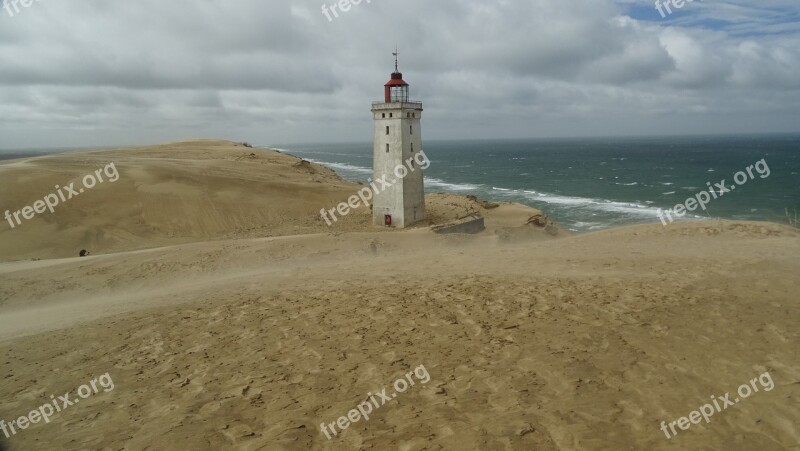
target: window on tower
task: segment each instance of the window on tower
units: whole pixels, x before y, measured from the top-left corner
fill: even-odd
[[[390,133],[390,127],[388,126],[385,127],[386,131],[386,135],[389,135]]]
[[[413,135],[413,125],[410,125],[410,134]]]
[[[391,102],[408,102],[409,95],[408,94],[408,86],[392,86],[390,94],[391,98],[390,97]]]
[[[390,144],[387,143],[386,146],[386,153],[389,153],[390,151]]]

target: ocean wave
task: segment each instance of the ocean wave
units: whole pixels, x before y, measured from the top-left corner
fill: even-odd
[[[557,206],[568,206],[605,212],[625,213],[640,216],[653,216],[659,209],[634,202],[620,202],[602,199],[568,196],[549,193],[544,193],[531,190],[514,190],[510,189],[493,187],[493,191],[496,191],[496,195],[505,197],[518,196],[522,197],[528,200],[546,203]]]
[[[273,150],[277,151],[281,153],[287,153],[292,152],[289,150],[275,147],[265,146],[254,146],[257,148],[265,150]]]
[[[603,229],[608,227],[608,224],[599,222],[574,221],[570,230],[575,231],[585,231],[598,230]]]
[[[455,183],[446,182],[442,180],[434,178],[425,177],[425,182],[426,186],[437,187],[442,188],[447,190],[460,191],[472,191],[477,190],[482,188],[480,185]]]
[[[353,165],[345,163],[336,163],[321,161],[313,159],[307,159],[307,161],[314,163],[323,165],[335,170],[349,171],[361,174],[367,174],[372,175],[373,169]]]

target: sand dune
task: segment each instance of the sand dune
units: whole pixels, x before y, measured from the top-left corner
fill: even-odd
[[[537,211],[509,203],[489,210],[474,200],[448,195],[428,196],[434,224],[476,209],[487,215],[488,231],[474,236],[438,236],[423,227],[396,233],[370,227],[368,211],[360,212],[330,231],[314,214],[352,194],[354,185],[323,169],[278,153],[252,151],[229,143],[198,141],[141,149],[83,153],[0,165],[2,192],[19,185],[10,203],[25,205],[54,183],[62,183],[111,159],[122,174],[114,185],[101,187],[55,214],[0,233],[0,351],[2,366],[0,419],[11,420],[105,372],[114,377],[114,391],[98,394],[10,438],[13,449],[358,449],[447,450],[800,449],[800,336],[796,328],[800,312],[800,232],[777,224],[719,221],[630,227],[574,236],[561,232],[555,236],[525,222]],[[419,365],[425,365],[431,377],[330,440],[319,429]],[[776,384],[668,440],[659,428],[767,371]],[[97,254],[83,259],[72,257],[79,247],[91,247]]]
[[[112,162],[120,175],[117,181],[100,184],[57,206],[54,214],[48,211],[12,228],[8,222],[0,223],[0,261],[77,256],[80,249],[89,249],[96,253],[107,253],[208,240],[372,230],[369,209],[357,209],[330,227],[320,217],[320,208],[332,208],[354,194],[361,186],[341,179],[330,169],[279,152],[248,148],[238,144],[224,141],[198,140],[143,148],[80,152],[0,163],[0,192],[4,193],[0,212],[20,210],[73,181],[79,188],[83,177]],[[508,203],[490,211],[463,197],[440,194],[428,196],[432,219],[420,226],[446,222],[472,211],[481,211],[489,216],[489,226],[519,226],[537,210]]]

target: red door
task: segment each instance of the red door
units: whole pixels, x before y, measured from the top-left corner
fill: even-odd
[[[385,215],[385,225],[387,226],[391,226],[392,224],[392,216],[390,215]]]

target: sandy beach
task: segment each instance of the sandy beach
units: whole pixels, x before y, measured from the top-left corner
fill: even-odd
[[[120,175],[18,225],[0,224],[0,419],[8,423],[102,375],[113,378],[114,390],[101,391],[7,438],[11,450],[47,449],[428,450],[800,450],[800,278],[800,230],[782,224],[715,220],[631,226],[584,234],[534,224],[544,213],[526,206],[438,193],[426,195],[429,220],[402,232],[372,226],[370,209],[360,208],[330,227],[319,217],[320,208],[333,208],[361,188],[323,167],[277,151],[254,149],[226,141],[198,140],[139,148],[80,152],[0,162],[1,209],[17,210],[113,162]],[[334,423],[383,387],[390,387],[422,364],[431,378],[412,387],[328,439],[319,426]],[[742,384],[761,389],[701,421],[665,434],[663,428],[729,392],[732,401]],[[436,235],[429,228],[478,212],[486,217],[486,230],[476,235]],[[774,388],[749,383],[768,372]]]

